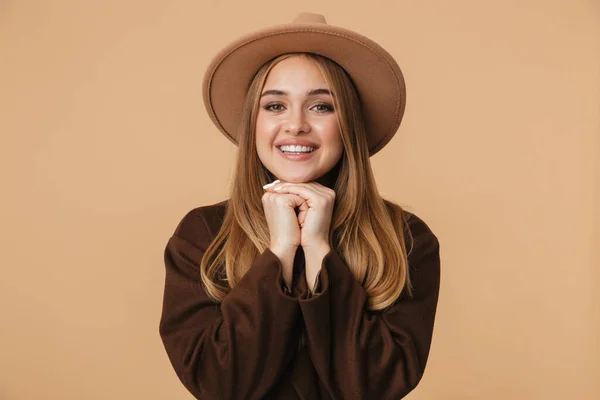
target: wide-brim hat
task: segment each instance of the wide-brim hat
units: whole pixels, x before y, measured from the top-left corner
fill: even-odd
[[[308,52],[329,58],[344,68],[354,83],[361,101],[361,107],[368,138],[369,155],[373,155],[383,148],[394,136],[400,125],[404,113],[406,99],[404,78],[400,68],[392,56],[374,41],[356,32],[340,27],[327,24],[323,15],[311,13],[300,13],[291,23],[276,25],[246,34],[231,42],[212,59],[205,73],[203,83],[203,98],[206,109],[211,119],[220,131],[237,146],[238,129],[247,90],[254,76],[260,67],[270,60],[285,53]]]

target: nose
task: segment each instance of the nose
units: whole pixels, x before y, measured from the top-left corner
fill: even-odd
[[[284,124],[284,132],[296,135],[302,133],[302,132],[306,133],[310,131],[310,125],[307,120],[302,110],[296,110],[290,112],[288,117]]]

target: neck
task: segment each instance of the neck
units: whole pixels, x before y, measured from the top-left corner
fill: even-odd
[[[319,178],[318,178],[314,181],[326,187],[332,188],[334,183],[334,178],[330,172],[327,173]]]
[[[339,172],[340,163],[338,163],[328,172],[315,181],[331,189],[333,189]]]

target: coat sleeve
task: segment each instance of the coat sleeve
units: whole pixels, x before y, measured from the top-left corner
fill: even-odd
[[[199,263],[212,238],[205,220],[188,214],[168,241],[164,253],[166,270],[162,314],[159,326],[160,335],[173,368],[184,386],[198,399],[261,399],[277,381],[292,357],[298,338],[302,321],[298,301],[283,292],[284,283],[281,264],[278,258],[268,249],[257,257],[248,271],[239,282],[226,296],[221,303],[215,303],[207,295],[199,276]]]
[[[309,298],[299,300],[307,332],[308,349],[318,375],[333,399],[401,399],[416,387],[423,375],[431,343],[440,284],[440,260],[438,239],[421,219],[412,213],[408,223],[414,237],[414,247],[408,258],[414,292],[414,296],[409,298],[404,292],[396,302],[384,312],[372,312],[366,309],[367,293],[336,252],[332,250],[324,257],[320,274],[320,289]]]

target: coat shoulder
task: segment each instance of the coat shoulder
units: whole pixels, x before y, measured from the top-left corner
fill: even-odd
[[[206,247],[216,235],[223,221],[225,214],[228,200],[224,200],[219,202],[207,205],[196,207],[187,212],[179,222],[173,234],[191,243],[198,247]]]
[[[425,251],[433,247],[439,246],[439,240],[428,223],[416,213],[408,211],[399,205],[387,199],[383,199],[384,203],[388,209],[391,216],[400,214],[403,218],[405,231],[405,239],[407,239],[408,248],[409,254],[414,246],[418,247],[419,252]]]

